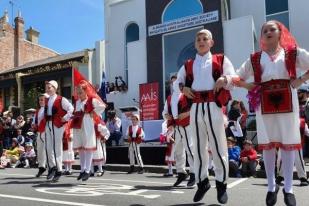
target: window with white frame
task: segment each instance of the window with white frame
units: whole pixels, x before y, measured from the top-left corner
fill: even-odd
[[[266,14],[266,19],[267,21],[272,20],[277,20],[284,24],[288,29],[289,27],[289,15],[288,0],[265,0]]]

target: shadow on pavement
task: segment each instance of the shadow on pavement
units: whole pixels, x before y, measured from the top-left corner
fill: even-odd
[[[81,185],[79,184],[74,184],[68,183],[64,184],[50,183],[46,183],[46,182],[43,184],[39,184],[31,186],[35,188],[46,187],[52,188],[63,187],[71,187]]]
[[[168,205],[169,206],[196,206],[205,205],[205,203],[185,203],[187,204],[182,204]],[[210,205],[207,206],[219,206],[221,205],[212,204]]]

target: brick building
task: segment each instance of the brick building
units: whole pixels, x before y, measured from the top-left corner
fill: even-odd
[[[7,12],[4,12],[4,16],[0,18],[0,72],[16,67],[26,64],[26,63],[42,59],[59,55],[58,53],[48,48],[42,46],[38,44],[39,36],[40,33],[31,27],[25,31],[24,28],[24,21],[20,14],[14,19],[15,26],[14,28],[9,24],[8,20],[8,16]]]

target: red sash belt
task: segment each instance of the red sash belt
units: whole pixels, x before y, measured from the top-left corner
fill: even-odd
[[[175,119],[175,124],[181,126],[185,127],[189,125],[190,123],[190,116],[186,117],[182,119]]]
[[[193,92],[195,96],[194,100],[193,98],[193,103],[197,103],[210,102],[215,102],[215,95],[213,90],[208,90],[204,91],[195,92],[197,91],[195,91]]]
[[[293,110],[292,99],[292,95],[290,85],[290,80],[282,79],[278,79],[276,80],[272,80],[265,82],[261,83],[262,88],[261,89],[261,104],[262,114],[284,113],[292,112]]]
[[[81,128],[82,122],[84,116],[84,112],[80,111],[76,111],[78,112],[74,112],[73,115],[72,119],[71,128],[79,129]]]

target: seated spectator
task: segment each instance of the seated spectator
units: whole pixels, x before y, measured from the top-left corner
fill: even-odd
[[[240,158],[242,166],[241,168],[242,176],[244,177],[248,177],[255,176],[256,172],[257,160],[257,154],[256,150],[252,147],[252,142],[249,140],[245,140],[244,143],[244,149],[241,151]]]
[[[23,151],[23,147],[20,147],[16,138],[13,138],[12,141],[12,147],[8,150],[4,150],[3,154],[0,159],[1,159],[1,163],[0,168],[5,168],[5,167],[14,165],[19,159],[20,157],[20,155]]]
[[[229,176],[232,177],[241,177],[240,174],[239,168],[240,162],[240,149],[237,145],[236,147],[236,140],[232,137],[228,137],[227,140],[228,151],[229,165]]]
[[[119,140],[121,139],[122,135],[121,130],[120,132],[121,126],[121,120],[116,116],[116,112],[114,111],[109,111],[108,114],[108,120],[106,125],[109,130],[110,134],[110,136],[106,143],[107,146],[111,146],[112,144],[113,139],[118,147],[119,144]]]
[[[22,130],[22,134],[25,135],[26,135],[25,129],[25,125],[26,121],[25,123],[24,118],[22,115],[19,115],[16,120],[16,124],[14,125],[13,126],[15,130],[15,132],[14,136],[17,136],[17,130],[20,129]]]
[[[19,145],[24,146],[25,140],[24,136],[22,134],[22,130],[21,129],[17,129],[17,140],[19,144]]]
[[[228,113],[228,126],[226,129],[226,134],[228,138],[230,136],[235,138],[237,142],[237,144],[242,150],[243,145],[242,144],[244,140],[243,133],[240,123],[241,117],[242,117],[240,105],[240,102],[236,100],[234,100],[231,104],[230,110]]]
[[[35,150],[34,152],[33,146],[31,142],[27,142],[25,145],[25,152],[23,152],[19,160],[17,162],[15,167],[22,166],[25,168],[30,168],[30,167],[35,165],[36,157]]]

